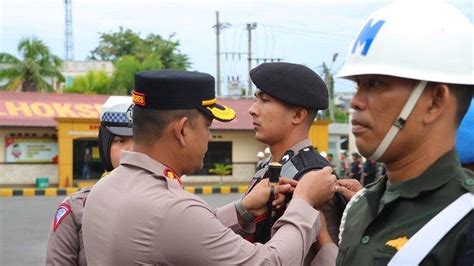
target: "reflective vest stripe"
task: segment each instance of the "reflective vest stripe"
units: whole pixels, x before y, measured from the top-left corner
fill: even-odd
[[[426,256],[443,237],[460,221],[471,211],[474,209],[474,193],[469,192],[462,195],[439,213],[426,224],[417,232],[410,239],[395,255],[388,264],[389,266],[398,265],[419,265]]]

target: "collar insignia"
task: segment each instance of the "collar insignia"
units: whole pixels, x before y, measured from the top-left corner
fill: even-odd
[[[171,169],[167,168],[164,171],[164,176],[172,180],[176,179],[182,187],[182,185],[183,185],[181,180],[179,176],[172,171]]]

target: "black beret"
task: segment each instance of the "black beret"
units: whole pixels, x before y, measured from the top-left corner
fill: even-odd
[[[142,108],[167,110],[182,109],[191,109],[196,108],[207,115],[220,121],[227,122],[235,119],[235,112],[233,109],[217,104],[214,87],[215,83],[214,78],[209,74],[197,72],[170,70],[160,70],[158,71],[145,71],[135,74],[135,87],[132,93],[133,103],[137,106]]]
[[[282,62],[277,62],[273,63],[263,63],[250,71],[250,77],[258,89],[281,101],[291,105],[312,109],[321,110],[328,108],[328,91],[325,83],[314,71],[307,67],[302,65]]]

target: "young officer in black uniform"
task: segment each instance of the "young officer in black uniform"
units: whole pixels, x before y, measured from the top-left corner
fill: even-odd
[[[253,119],[256,139],[266,144],[270,147],[272,159],[268,162],[278,162],[282,164],[281,176],[298,180],[304,173],[331,165],[328,161],[317,153],[308,137],[309,131],[318,111],[328,108],[328,91],[324,82],[314,71],[303,65],[280,62],[276,63],[264,63],[251,70],[250,77],[257,88],[255,103],[250,107],[249,112]],[[324,210],[328,226],[329,234],[322,229],[318,241],[321,246],[331,243],[338,243],[337,239],[340,219],[345,205],[341,197],[335,197],[326,204],[319,207]],[[249,241],[264,243],[268,240],[271,225],[266,217],[256,217],[257,225],[255,233],[247,238]],[[250,184],[249,191],[257,183],[268,176],[267,166],[256,173]],[[305,262],[310,262],[312,258],[310,253]]]

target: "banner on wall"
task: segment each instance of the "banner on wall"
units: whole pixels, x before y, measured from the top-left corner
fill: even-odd
[[[6,150],[5,159],[6,163],[57,163],[58,155],[58,146],[56,138],[47,138],[25,137],[6,137],[5,142],[5,152]]]

